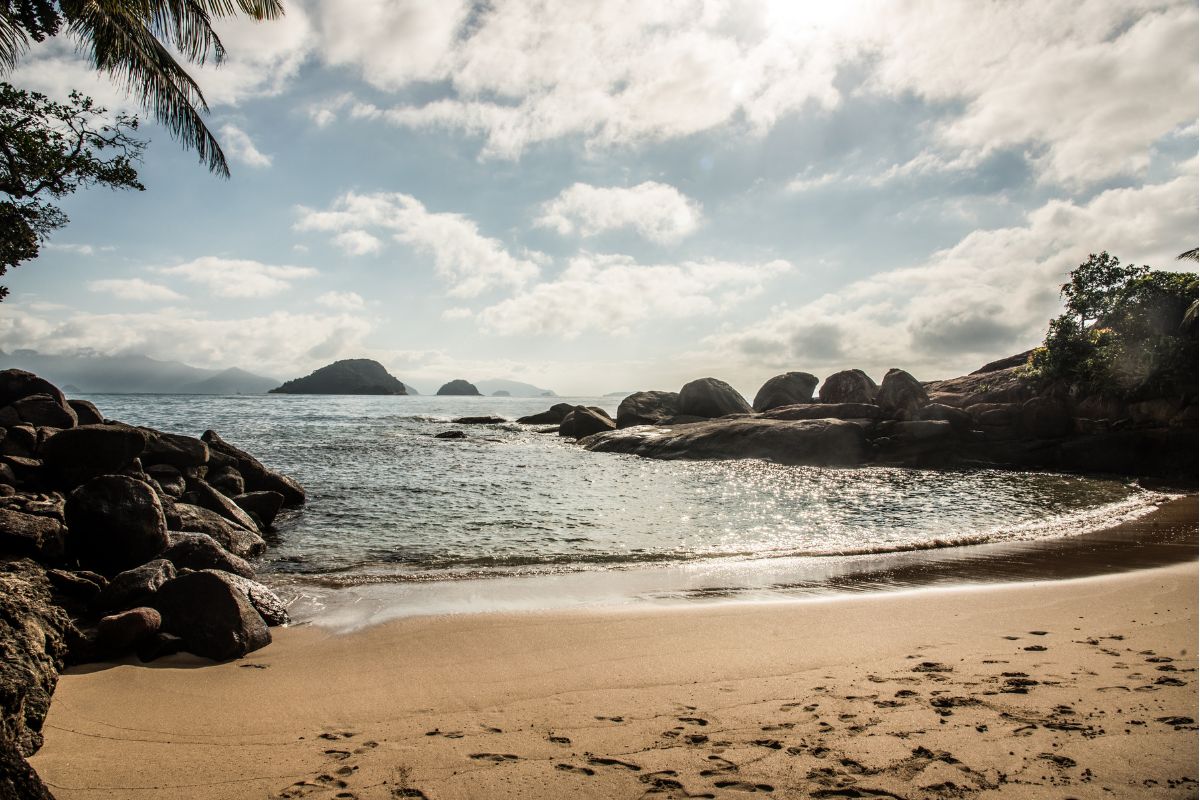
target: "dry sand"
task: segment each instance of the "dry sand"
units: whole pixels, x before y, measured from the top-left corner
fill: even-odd
[[[404,619],[345,636],[306,626],[276,632],[275,643],[243,660],[219,665],[180,656],[145,666],[133,662],[74,670],[62,678],[46,724],[46,746],[31,761],[59,798],[536,798],[742,797],[751,792],[777,797],[949,798],[953,797],[1096,798],[1197,797],[1197,567],[1194,563],[1086,579],[861,595],[773,604]]]

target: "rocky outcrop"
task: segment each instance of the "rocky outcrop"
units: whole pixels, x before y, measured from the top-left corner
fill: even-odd
[[[788,372],[774,377],[764,383],[756,395],[752,406],[755,411],[762,412],[784,406],[812,403],[813,393],[819,381],[815,376],[804,372]]]
[[[456,418],[451,420],[453,424],[476,425],[488,425],[501,424],[507,422],[505,418],[497,416],[487,415],[485,416],[469,416]]]
[[[571,412],[565,416],[559,427],[558,432],[560,436],[580,438],[604,431],[615,430],[616,424],[603,409],[597,407],[575,406]]]
[[[246,491],[275,491],[283,496],[285,508],[302,505],[305,501],[305,492],[298,482],[280,473],[268,468],[248,453],[222,439],[214,430],[206,430],[201,438],[214,452],[233,458],[239,473],[244,477]]]
[[[317,370],[307,376],[289,381],[270,391],[274,393],[291,394],[381,395],[407,395],[405,385],[390,374],[379,362],[368,359],[347,359],[338,361]]]
[[[522,424],[541,425],[558,424],[562,422],[563,418],[574,410],[574,406],[567,403],[558,403],[552,406],[547,411],[536,414],[518,418],[517,422]]]
[[[887,416],[906,419],[917,413],[919,409],[930,402],[928,394],[923,385],[910,374],[904,370],[893,368],[888,371],[879,387],[876,399],[876,403]]]
[[[810,403],[778,407],[762,414],[762,418],[779,420],[832,419],[853,419],[876,420],[883,416],[883,410],[875,404],[851,403]]]
[[[636,392],[624,398],[618,406],[616,422],[618,429],[639,425],[653,425],[663,423],[679,414],[679,394],[675,392],[653,390]]]
[[[789,465],[846,466],[863,463],[866,452],[866,437],[862,426],[846,421],[829,419],[789,421],[758,419],[729,419],[659,427],[641,426],[591,436],[581,442],[586,448],[599,452],[617,452],[664,459],[723,459],[756,458]]]
[[[206,570],[181,575],[163,584],[152,597],[149,604],[161,613],[163,630],[182,638],[187,651],[218,661],[239,658],[270,643],[271,635],[265,622],[245,594],[237,586],[231,576],[215,571]]]
[[[436,394],[439,396],[482,396],[478,389],[472,384],[465,380],[461,379],[455,379],[445,384],[439,388]]]
[[[85,568],[111,575],[145,562],[155,557],[167,547],[167,528],[162,506],[158,496],[148,484],[122,475],[102,475],[91,480],[77,488],[68,495],[65,506],[68,554]]]
[[[169,534],[169,545],[161,557],[171,562],[177,570],[188,569],[196,570],[205,569],[215,569],[234,574],[249,579],[255,576],[254,568],[245,560],[229,552],[210,536],[203,533],[181,532]]]
[[[848,403],[875,404],[878,387],[872,379],[864,372],[858,369],[851,369],[835,373],[826,378],[819,391],[819,398],[821,403]]]
[[[748,414],[753,410],[743,396],[727,383],[710,377],[694,380],[684,385],[679,393],[679,414],[705,418],[715,418],[733,414]]]
[[[147,438],[143,431],[121,424],[92,424],[61,431],[45,441],[38,451],[45,465],[62,486],[73,487],[99,475],[114,474],[126,469],[145,449]]]

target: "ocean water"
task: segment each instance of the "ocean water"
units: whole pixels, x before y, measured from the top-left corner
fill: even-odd
[[[1054,537],[1102,526],[1151,508],[1155,496],[1123,481],[993,470],[939,472],[888,468],[827,469],[783,466],[761,461],[653,461],[625,455],[587,452],[566,440],[513,423],[490,426],[457,426],[454,417],[494,414],[511,420],[564,401],[615,409],[619,398],[441,398],[437,397],[89,395],[107,417],[196,436],[209,428],[305,485],[310,500],[305,508],[283,514],[259,568],[262,577],[294,601],[299,616],[318,617],[334,606],[367,604],[370,614],[551,606],[678,593],[720,594],[783,580],[780,570],[823,574],[828,564],[885,554]],[[466,440],[440,440],[433,434],[458,427],[466,432]]]

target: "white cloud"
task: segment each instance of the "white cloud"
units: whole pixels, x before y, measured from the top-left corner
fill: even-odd
[[[716,261],[686,262],[676,265],[641,265],[628,256],[585,254],[572,259],[561,275],[481,310],[476,317],[485,330],[504,335],[552,335],[574,338],[590,330],[617,336],[628,333],[635,324],[664,319],[675,319],[718,314],[761,289],[767,281],[791,269],[785,260],[759,264],[743,264]]]
[[[576,183],[561,192],[557,197],[543,205],[543,215],[535,221],[535,225],[551,228],[565,235],[576,231],[585,237],[616,229],[631,228],[646,238],[664,244],[677,242],[699,229],[702,217],[701,206],[670,185],[648,181],[632,187],[598,187],[583,183]]]
[[[246,132],[234,125],[228,123],[222,126],[220,133],[223,148],[231,159],[255,168],[265,168],[272,165],[272,157],[259,151],[252,139]]]
[[[169,302],[183,300],[184,296],[160,284],[151,283],[140,278],[131,279],[106,279],[90,281],[87,285],[90,291],[110,294],[116,297],[127,300]]]
[[[383,244],[379,239],[364,230],[352,229],[337,234],[333,240],[350,255],[360,256],[379,252],[382,248]]]
[[[96,246],[88,244],[52,242],[48,242],[43,245],[44,250],[67,252],[78,255],[92,256],[100,252],[109,252],[115,249],[111,246]]]
[[[728,363],[810,370],[859,367],[878,377],[890,367],[902,367],[927,380],[974,369],[986,361],[1031,347],[1043,338],[1048,320],[1061,311],[1058,289],[1068,272],[1094,252],[1106,250],[1124,260],[1170,269],[1179,268],[1173,257],[1195,239],[1195,202],[1197,186],[1194,158],[1186,167],[1187,174],[1162,184],[1109,190],[1082,204],[1056,198],[1029,213],[1021,226],[972,232],[951,248],[939,251],[917,266],[886,271],[855,282],[802,305],[775,307],[763,322],[748,329],[713,333],[705,343]]]
[[[473,313],[471,309],[467,307],[452,307],[444,310],[441,315],[443,319],[452,321],[457,320],[468,319],[472,317]]]
[[[542,257],[531,253],[528,258],[519,258],[510,254],[501,241],[482,235],[475,222],[459,214],[430,212],[416,198],[400,193],[363,194],[348,192],[337,199],[327,212],[298,207],[299,218],[294,228],[303,231],[337,232],[337,243],[347,246],[341,237],[347,233],[360,233],[369,227],[389,232],[393,239],[432,256],[437,274],[450,285],[449,295],[465,297],[476,296],[487,290],[499,287],[518,287],[537,276],[539,267],[533,259]]]
[[[343,314],[326,315],[279,312],[244,318],[212,319],[175,309],[136,314],[93,314],[78,312],[53,320],[31,314],[14,307],[14,312],[0,318],[0,336],[8,347],[34,349],[43,354],[72,353],[85,349],[101,354],[135,353],[202,366],[222,368],[237,364],[257,372],[289,377],[339,358],[361,354],[370,324],[359,315]]]
[[[365,300],[359,294],[349,291],[343,292],[329,291],[317,296],[316,302],[331,309],[343,311],[352,311],[362,309],[365,305]]]
[[[344,93],[307,105],[304,110],[318,128],[324,128],[336,121],[341,110],[348,105],[354,102],[354,96],[350,93]]]
[[[290,288],[294,280],[317,276],[318,272],[313,268],[282,265],[268,265],[255,261],[206,256],[176,266],[156,268],[159,274],[179,276],[189,281],[203,286],[216,296],[232,298],[264,297],[278,294]]]

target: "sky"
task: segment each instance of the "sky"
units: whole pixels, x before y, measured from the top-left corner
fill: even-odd
[[[286,17],[273,22],[227,21],[218,27],[230,56],[224,65],[194,68],[234,175],[215,178],[161,128],[147,122],[142,192],[82,191],[61,203],[72,222],[53,236],[40,257],[5,276],[13,295],[0,306],[0,348],[57,352],[139,353],[208,368],[236,366],[287,380],[341,357],[375,357],[402,381],[432,388],[451,378],[524,380],[569,395],[670,388],[704,375],[724,379],[748,394],[778,372],[864,369],[878,380],[893,366],[926,380],[950,377],[1037,344],[1062,305],[1057,291],[1070,269],[1100,250],[1157,268],[1185,269],[1173,256],[1197,244],[1198,16],[1195,2],[1040,0],[1001,2],[803,2],[799,0],[495,0],[285,0]],[[62,35],[32,50],[8,80],[59,98],[77,88],[111,109],[137,109],[131,100],[78,59],[73,41]]]

